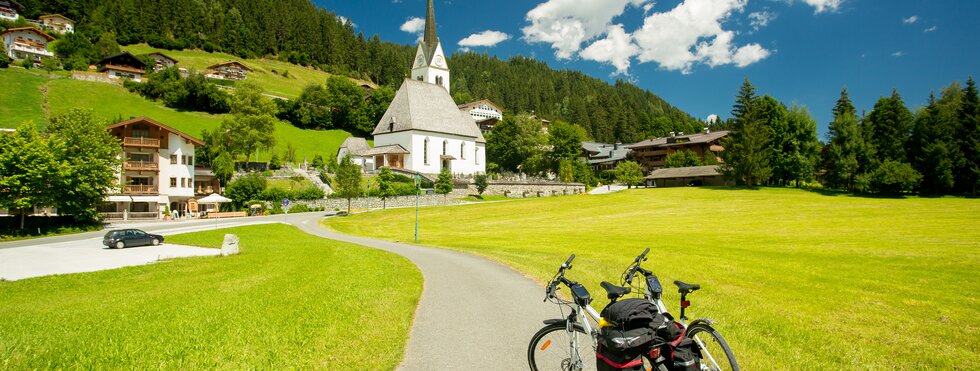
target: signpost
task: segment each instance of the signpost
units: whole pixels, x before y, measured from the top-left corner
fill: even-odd
[[[413,177],[416,189],[416,207],[415,230],[415,242],[418,243],[418,224],[419,226],[418,217],[419,201],[420,191],[421,179],[420,175],[417,174]]]
[[[281,204],[284,211],[284,214],[288,214],[288,207],[290,204],[290,200],[287,198],[286,198],[282,200]]]

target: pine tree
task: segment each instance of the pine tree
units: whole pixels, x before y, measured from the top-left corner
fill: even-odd
[[[948,119],[952,117],[944,117],[936,98],[931,94],[928,106],[917,115],[909,144],[910,157],[913,168],[923,176],[921,191],[926,194],[944,194],[949,192],[954,185],[952,149],[956,146],[953,142],[953,123]]]
[[[781,170],[784,181],[795,181],[798,188],[801,181],[808,181],[813,179],[816,170],[820,147],[820,143],[817,137],[817,124],[806,108],[794,105],[787,114],[787,133],[783,142],[782,150],[777,161],[777,167]]]
[[[859,173],[859,157],[864,145],[864,139],[856,117],[848,112],[842,112],[829,126],[828,131],[829,147],[827,155],[827,183],[832,187],[850,191],[854,190],[855,179]]]
[[[833,116],[835,119],[849,113],[850,114],[856,116],[857,114],[856,109],[851,101],[846,87],[844,87],[841,92],[841,94],[833,110]]]
[[[970,77],[963,92],[962,102],[958,112],[956,136],[960,153],[962,157],[956,171],[956,188],[961,191],[976,195],[977,189],[980,182],[980,97],[974,79]]]
[[[753,119],[755,110],[754,107],[757,100],[756,94],[756,90],[749,80],[746,78],[737,95],[736,100],[731,113],[735,122],[733,129],[737,130]]]
[[[723,144],[725,151],[721,152],[725,163],[721,166],[721,170],[729,179],[734,179],[737,183],[752,186],[760,185],[766,183],[772,175],[770,146],[772,141],[772,130],[760,116],[759,101],[755,96],[755,89],[747,78],[739,91],[732,111],[734,122],[733,133],[724,139]],[[772,112],[768,112],[772,117]]]
[[[913,123],[913,118],[911,113],[906,107],[897,90],[893,90],[892,96],[880,99],[866,119],[870,129],[871,141],[875,148],[878,160],[882,161],[890,159],[894,161],[903,162],[907,161],[906,147]]]

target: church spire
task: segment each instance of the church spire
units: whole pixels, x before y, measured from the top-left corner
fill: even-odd
[[[434,6],[434,0],[428,0],[426,22],[424,37],[424,41],[429,48],[433,48],[438,42],[438,37],[436,32],[436,28]]]

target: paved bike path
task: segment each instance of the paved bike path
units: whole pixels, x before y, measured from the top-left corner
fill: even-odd
[[[288,217],[288,222],[308,233],[330,239],[347,242],[392,252],[407,258],[419,267],[424,277],[424,288],[400,370],[527,370],[526,348],[531,336],[544,325],[541,320],[560,317],[557,305],[543,302],[544,288],[509,267],[478,256],[454,251],[345,235],[318,226],[321,215],[301,214]],[[384,324],[364,324],[376,326]]]

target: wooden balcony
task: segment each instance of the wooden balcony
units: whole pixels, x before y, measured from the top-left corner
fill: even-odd
[[[156,162],[132,161],[126,161],[124,164],[124,170],[133,171],[159,171],[159,164]]]
[[[131,195],[155,195],[159,193],[157,187],[152,185],[129,185],[124,187],[124,194]]]
[[[156,148],[160,148],[160,140],[153,138],[140,138],[126,137],[123,141],[123,147],[137,147]]]

